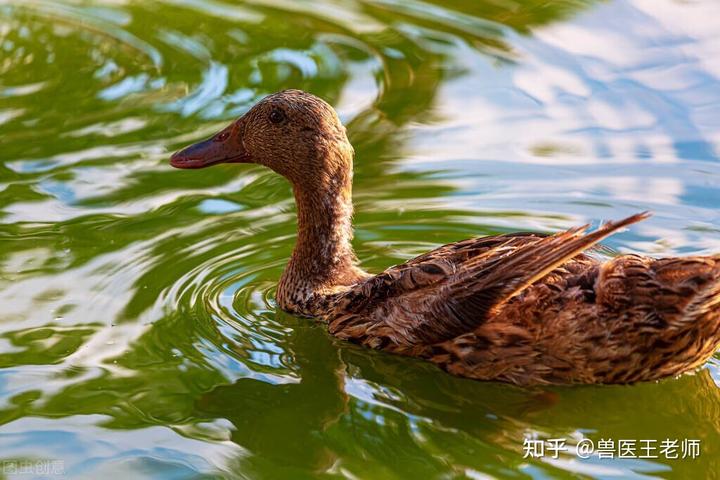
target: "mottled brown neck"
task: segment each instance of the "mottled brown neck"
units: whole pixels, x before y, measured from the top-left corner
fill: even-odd
[[[281,307],[287,310],[312,315],[317,314],[319,297],[333,292],[339,287],[355,283],[366,275],[356,265],[357,259],[351,246],[352,232],[352,169],[351,162],[349,168],[339,168],[334,172],[325,172],[325,175],[313,176],[313,180],[293,185],[298,217],[298,234],[296,244],[288,265],[282,275],[278,288],[277,298]]]

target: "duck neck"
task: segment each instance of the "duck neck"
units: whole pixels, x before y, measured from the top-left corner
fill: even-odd
[[[330,177],[318,176],[324,180],[314,185],[294,185],[293,190],[297,208],[298,226],[297,241],[290,260],[282,276],[278,287],[277,298],[281,308],[297,313],[315,315],[321,307],[320,297],[336,292],[340,287],[354,284],[366,275],[356,265],[357,259],[351,245],[352,233],[352,172],[338,172]]]

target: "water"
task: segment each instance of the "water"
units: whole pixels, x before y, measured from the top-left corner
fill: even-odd
[[[267,93],[290,87],[311,91],[337,106],[356,149],[356,249],[365,267],[375,272],[441,244],[473,236],[520,230],[550,231],[651,209],[656,216],[607,242],[617,250],[662,255],[720,252],[720,7],[711,0],[424,1],[415,0],[231,2],[107,0],[97,2],[0,0],[0,473],[12,477],[17,465],[51,466],[73,478],[303,478],[326,477],[373,478],[701,478],[720,470],[720,356],[694,375],[632,387],[520,388],[453,378],[422,362],[364,350],[330,338],[320,326],[276,311],[271,297],[294,240],[294,208],[288,183],[257,166],[226,165],[193,172],[172,170],[167,163],[169,153],[218,129]],[[583,439],[700,439],[702,455],[695,459],[579,459],[570,451],[555,459],[523,459],[523,440],[532,437],[565,438],[570,446]]]

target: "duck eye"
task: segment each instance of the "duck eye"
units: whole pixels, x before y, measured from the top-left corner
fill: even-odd
[[[216,141],[223,141],[227,139],[229,135],[229,132],[225,131],[216,136]]]
[[[282,110],[278,109],[273,109],[270,113],[269,118],[272,123],[277,124],[281,122],[285,119],[285,115]]]

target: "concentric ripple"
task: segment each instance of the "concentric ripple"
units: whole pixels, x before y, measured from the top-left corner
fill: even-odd
[[[659,255],[720,252],[717,206],[720,199],[720,14],[713,1],[629,0],[494,1],[384,0],[210,0],[0,0],[0,462],[60,460],[69,476],[135,478],[214,476],[252,478],[348,477],[353,478],[619,477],[657,475],[690,479],[720,468],[720,377],[717,359],[694,376],[626,389],[521,390],[458,380],[420,362],[365,351],[330,338],[321,326],[276,311],[273,291],[294,242],[294,206],[289,184],[257,166],[226,165],[191,172],[171,170],[166,161],[173,150],[214,133],[264,95],[285,88],[302,88],[324,97],[338,109],[355,147],[356,250],[365,267],[374,272],[439,245],[471,236],[517,230],[547,231],[651,209],[657,216],[610,241],[617,249]],[[700,460],[581,461],[568,454],[552,461],[522,458],[524,437],[567,437],[571,446],[583,438],[699,438],[704,448]]]

